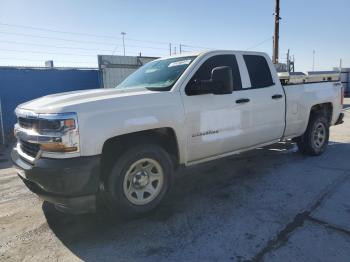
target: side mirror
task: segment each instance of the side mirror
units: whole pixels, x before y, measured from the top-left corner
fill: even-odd
[[[222,66],[222,67],[214,67],[211,73],[211,81],[213,85],[213,94],[232,94],[233,90],[233,85],[232,70],[230,67],[226,66]]]
[[[233,88],[232,69],[227,66],[223,66],[219,67],[212,68],[211,76],[211,80],[195,80],[192,86],[188,92],[190,95],[209,94],[213,94],[217,95],[222,94],[230,94],[233,92]]]

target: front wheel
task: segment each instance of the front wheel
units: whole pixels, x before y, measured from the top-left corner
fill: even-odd
[[[147,144],[134,147],[127,151],[118,158],[108,177],[107,192],[109,203],[109,207],[115,212],[125,216],[136,216],[150,211],[156,207],[161,201],[167,192],[171,183],[173,168],[172,162],[167,152],[162,148],[156,145],[151,144]]]
[[[316,156],[322,154],[326,149],[328,144],[329,138],[329,125],[328,121],[326,117],[320,114],[311,114],[307,129],[303,135],[297,139],[297,143],[299,150],[303,153],[307,155]]]

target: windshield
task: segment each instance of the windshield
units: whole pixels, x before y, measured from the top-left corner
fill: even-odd
[[[179,57],[153,61],[146,64],[140,68],[124,80],[121,84],[116,87],[117,89],[136,88],[146,88],[151,90],[160,91],[169,91],[178,79],[189,65],[195,58],[193,55],[189,57]]]

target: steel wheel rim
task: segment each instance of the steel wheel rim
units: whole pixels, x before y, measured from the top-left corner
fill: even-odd
[[[161,166],[156,160],[148,158],[144,158],[134,162],[129,168],[125,174],[123,184],[123,188],[125,197],[133,204],[138,205],[145,205],[149,203],[155,199],[160,193],[164,183],[164,174],[163,170]]]
[[[315,127],[313,133],[313,143],[315,147],[319,149],[324,145],[326,138],[326,128],[324,124],[322,123],[318,123]]]

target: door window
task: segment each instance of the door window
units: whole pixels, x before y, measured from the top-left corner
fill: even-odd
[[[274,84],[269,66],[266,60],[263,56],[255,55],[243,55],[244,60],[246,64],[251,84],[251,88],[261,88],[270,86]]]
[[[196,80],[210,80],[212,71],[215,67],[226,66],[230,67],[232,69],[233,85],[234,90],[238,90],[242,88],[241,79],[237,61],[235,56],[233,55],[218,55],[211,57],[204,62],[189,82],[186,89],[186,94],[189,95],[194,95],[189,91],[194,84]]]

